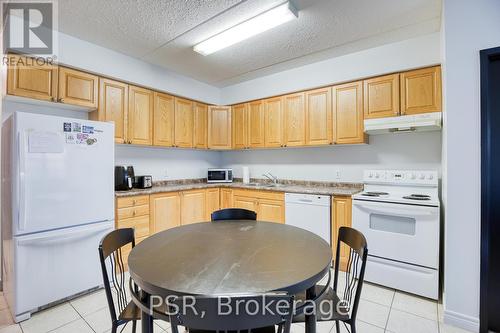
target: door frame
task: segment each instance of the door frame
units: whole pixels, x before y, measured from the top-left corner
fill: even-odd
[[[500,217],[500,210],[496,208],[494,195],[491,184],[495,172],[494,168],[495,164],[494,157],[495,153],[494,149],[491,145],[491,139],[494,134],[494,125],[491,121],[491,117],[494,112],[491,102],[491,97],[489,92],[490,86],[490,76],[491,62],[500,61],[500,47],[480,50],[480,73],[481,95],[481,258],[480,281],[480,333],[489,333],[488,298],[493,296],[488,295],[488,289],[490,282],[490,267],[489,258],[491,249],[490,244],[491,236],[500,229],[492,230],[495,225],[495,218]]]

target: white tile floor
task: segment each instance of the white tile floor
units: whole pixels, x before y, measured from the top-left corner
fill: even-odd
[[[358,333],[381,333],[385,332],[400,333],[466,333],[468,332],[444,324],[440,317],[441,305],[436,302],[365,282],[358,313],[357,328]],[[34,314],[31,319],[23,322],[19,325],[11,325],[0,328],[0,333],[45,333],[49,332],[60,333],[99,333],[110,332],[111,324],[104,291],[100,290],[47,310]],[[320,322],[317,327],[317,333],[335,333],[334,322]],[[155,321],[155,332],[170,332],[169,323]],[[292,333],[304,333],[304,328],[303,324],[292,324]],[[341,333],[349,332],[341,324]],[[125,328],[124,332],[131,332],[131,325]],[[138,329],[140,333],[140,323]]]

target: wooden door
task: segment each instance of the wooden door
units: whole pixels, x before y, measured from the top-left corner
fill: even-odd
[[[256,101],[248,103],[248,137],[249,147],[253,148],[264,147],[265,145],[265,122],[264,105],[263,101],[259,100],[260,101]]]
[[[284,96],[284,146],[305,146],[306,142],[306,122],[305,99],[305,93],[301,92],[302,93],[293,94]]]
[[[249,147],[248,140],[248,117],[247,104],[241,104],[232,106],[232,148],[237,149],[245,149]]]
[[[233,202],[233,190],[229,188],[221,188],[220,191],[220,209],[232,208],[234,207]]]
[[[128,121],[128,129],[127,142],[131,144],[144,145],[152,145],[153,141],[152,139],[153,115],[153,106],[154,100],[153,91],[139,87],[133,86],[129,86],[129,98]]]
[[[209,106],[208,113],[208,149],[216,149],[220,150],[225,149],[231,149],[231,128],[232,124],[231,115],[231,107],[227,106]]]
[[[93,120],[114,122],[115,128],[115,143],[127,143],[128,125],[128,85],[124,83],[104,78],[99,78],[99,101],[98,110],[91,113],[89,117]]]
[[[265,132],[264,136],[265,140],[265,147],[283,147],[283,101],[282,97],[276,97],[274,98],[266,99],[264,102],[265,118]]]
[[[238,195],[235,194],[233,197],[233,207],[230,208],[238,208],[250,210],[256,212],[257,212],[258,204],[258,199],[254,198],[255,197],[250,197]],[[259,218],[259,216],[256,217]]]
[[[332,119],[331,96],[331,87],[318,89],[305,92],[306,98],[306,145],[314,146],[315,145],[326,145],[332,143]]]
[[[399,91],[399,74],[392,74],[368,79],[363,81],[364,87],[363,91],[364,97],[364,118],[367,119],[398,116],[400,114]]]
[[[337,245],[338,233],[338,229],[343,226],[352,227],[352,201],[351,197],[332,197],[332,219],[331,223],[332,227],[332,244],[333,258],[335,259]],[[343,245],[341,247],[340,258],[339,262],[341,270],[345,271],[348,260],[349,254],[349,250],[347,246]]]
[[[285,223],[285,210],[284,201],[279,200],[263,199],[258,199],[258,211],[257,216],[258,220],[265,221],[281,223]]]
[[[441,112],[442,97],[441,78],[441,73],[440,66],[433,67],[410,71],[401,73],[401,115],[407,115],[434,112]]]
[[[9,63],[13,63],[13,66],[8,66],[7,81],[7,94],[12,95],[49,101],[55,101],[57,97],[58,81],[58,69],[57,65],[43,64],[38,65],[34,59],[15,55],[9,55]]]
[[[175,136],[175,146],[178,147],[192,148],[194,146],[193,143],[194,115],[193,102],[190,100],[175,97],[175,131],[174,129]]]
[[[179,192],[169,192],[171,193],[150,194],[150,230],[152,234],[175,227],[180,226],[181,222],[180,215],[181,217],[181,201]]]
[[[358,81],[332,87],[333,128],[333,132],[334,142],[337,144],[346,144],[365,143],[367,138],[364,132],[363,103],[363,96],[362,92],[363,88],[363,81]]]
[[[59,77],[58,102],[82,106],[92,108],[97,108],[98,102],[98,88],[99,76],[72,69],[64,67],[59,67]]]
[[[220,193],[219,188],[210,188],[206,190],[206,196],[207,206],[206,211],[207,217],[206,215],[206,220],[209,221],[211,220],[211,214],[216,211],[220,209]]]
[[[208,106],[205,104],[195,102],[194,105],[194,148],[207,149],[208,145],[208,137],[207,133],[208,125]]]
[[[170,147],[174,146],[175,113],[175,97],[166,94],[155,92],[154,95],[154,106],[153,139],[153,145],[160,146]]]
[[[206,192],[205,188],[200,190],[195,190],[185,191],[181,192],[181,224],[183,225],[207,221],[206,214],[207,201],[206,196]]]

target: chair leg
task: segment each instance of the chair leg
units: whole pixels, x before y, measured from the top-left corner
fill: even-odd
[[[335,320],[336,329],[336,333],[340,333],[340,324],[338,320],[336,322]]]
[[[356,327],[354,322],[352,322],[350,326],[351,326],[351,333],[356,333]]]
[[[135,333],[136,333],[137,322],[138,321],[134,320],[132,322],[132,332]]]
[[[114,323],[112,323],[112,326],[111,333],[117,333],[117,325]]]

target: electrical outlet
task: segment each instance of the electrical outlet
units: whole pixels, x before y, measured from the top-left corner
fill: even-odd
[[[335,174],[336,179],[341,179],[341,171],[337,170]]]

